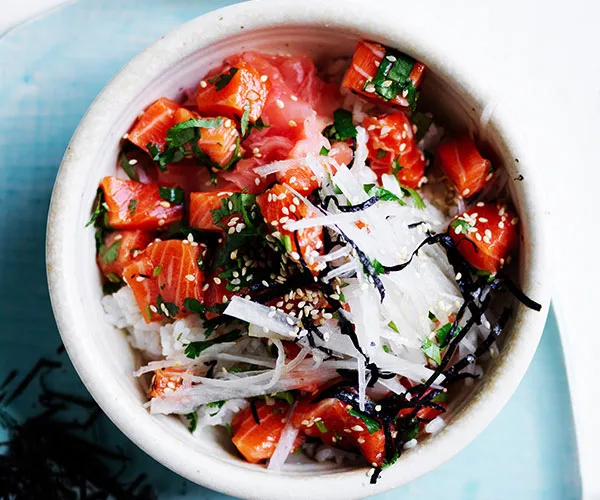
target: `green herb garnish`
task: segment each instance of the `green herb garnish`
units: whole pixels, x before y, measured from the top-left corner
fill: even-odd
[[[323,135],[329,139],[332,139],[336,141],[345,141],[348,139],[357,137],[357,130],[353,123],[352,113],[344,109],[340,108],[334,112],[334,123],[323,130]]]
[[[115,283],[121,283],[122,281],[120,277],[115,273],[113,272],[109,272],[111,273],[106,274],[106,277],[110,282]]]
[[[283,400],[290,404],[290,405],[293,404],[294,400],[294,396],[292,392],[290,391],[284,391],[273,394],[272,395],[273,398]]]
[[[380,63],[374,78],[366,81],[363,90],[370,93],[375,92],[386,101],[394,100],[400,94],[408,103],[413,110],[418,96],[418,92],[413,83],[409,78],[416,61],[409,56],[401,52],[388,49],[387,53]]]
[[[390,191],[374,184],[367,184],[363,186],[365,191],[370,197],[374,196],[383,201],[394,201],[398,203],[403,206],[407,205],[403,200]]]
[[[125,153],[121,153],[120,158],[120,165],[122,169],[127,175],[130,179],[139,182],[139,176],[135,167],[134,164],[131,164]]]
[[[391,321],[388,323],[388,327],[389,327],[397,333],[400,333],[399,330],[396,325],[393,321]]]
[[[96,196],[94,200],[93,207],[93,211],[90,219],[85,226],[85,228],[95,223],[103,215],[107,212],[107,207],[104,201],[104,194],[102,189],[98,188]]]
[[[422,198],[416,190],[412,188],[400,184],[400,187],[405,195],[406,196],[410,196],[413,200],[415,208],[422,210],[426,208],[426,206]]]
[[[455,219],[450,224],[452,229],[459,234],[464,234],[468,235],[472,227],[468,222],[463,219]]]
[[[359,418],[364,422],[367,429],[370,434],[373,434],[381,429],[381,425],[378,421],[363,413],[352,408],[348,410],[349,414],[355,417]]]
[[[435,322],[439,321],[438,320],[434,313],[430,311],[428,313],[428,317],[431,321]]]
[[[439,403],[443,403],[448,402],[449,398],[449,396],[447,392],[439,392],[432,400],[432,402]]]
[[[159,275],[162,270],[163,265],[157,265],[153,270],[152,277],[155,277]]]
[[[138,202],[139,201],[135,199],[131,199],[128,205],[128,210],[131,215],[135,214],[136,209]]]
[[[433,342],[427,336],[423,341],[421,349],[424,354],[430,359],[437,363],[438,365],[441,364],[441,352],[439,346]]]
[[[216,409],[217,411],[208,415],[213,416],[214,416],[218,414],[219,410],[222,408],[225,403],[225,401],[214,401],[216,402],[211,402],[206,405],[207,407],[212,409]]]
[[[229,71],[211,78],[207,82],[215,85],[216,91],[220,91],[224,89],[230,82],[234,76],[239,70],[235,67],[232,67]]]
[[[326,434],[328,431],[328,430],[326,426],[322,420],[315,420],[314,423],[315,425],[319,430],[322,434]]]
[[[163,314],[166,318],[171,318],[175,317],[178,313],[179,309],[177,305],[171,302],[164,302],[160,293],[157,298],[156,306],[159,312],[159,313]]]
[[[185,417],[189,422],[189,429],[190,433],[192,433],[196,430],[198,421],[198,417],[196,412],[192,412],[184,415]]]
[[[416,127],[416,131],[415,138],[418,143],[425,135],[433,122],[433,118],[428,114],[422,113],[417,111],[412,114],[411,119],[413,123]]]
[[[195,359],[205,350],[209,347],[216,344],[228,342],[233,342],[241,338],[241,330],[236,329],[211,340],[199,341],[191,342],[185,346],[185,354],[188,358]]]
[[[103,264],[111,264],[118,258],[119,254],[119,249],[121,245],[121,240],[116,240],[110,247],[106,248],[103,244],[100,249],[100,257]]]
[[[168,202],[176,205],[180,205],[184,203],[185,197],[185,193],[181,188],[175,187],[168,187],[160,186],[159,191],[160,197],[164,200]]]
[[[328,156],[330,151],[330,149],[329,149],[324,146],[322,146],[319,154],[322,156]]]
[[[377,159],[381,159],[385,157],[387,153],[387,151],[383,149],[379,148],[376,155]]]
[[[245,137],[248,130],[249,121],[250,105],[249,101],[246,101],[245,105],[244,106],[244,111],[241,118],[240,123],[240,128],[241,134]]]

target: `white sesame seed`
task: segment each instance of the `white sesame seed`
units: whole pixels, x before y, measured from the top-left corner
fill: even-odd
[[[363,427],[359,425],[356,425],[351,428],[351,429],[357,432],[365,431]]]
[[[236,260],[237,258],[238,250],[236,249],[237,250],[233,250],[230,255],[231,260]]]
[[[228,128],[231,127],[232,123],[230,119],[226,119],[224,122],[224,126]]]
[[[289,209],[287,207],[283,207],[282,209],[282,213],[286,215],[289,215]]]
[[[458,273],[457,273],[455,277],[456,281],[458,281],[462,278],[462,274],[460,272]]]
[[[498,223],[498,227],[502,229],[506,226],[505,225],[503,221],[501,221]]]
[[[126,133],[121,137],[125,140],[127,140],[129,138],[129,134],[127,133]]]
[[[208,290],[209,286],[208,282],[207,284],[206,282],[202,287],[202,291],[204,291]]]
[[[137,282],[141,282],[144,281],[145,278],[141,276],[137,276],[136,279]]]
[[[484,202],[479,202],[475,205],[478,207],[482,207],[484,206]]]
[[[256,186],[260,185],[260,180],[257,176],[254,181]]]
[[[159,227],[160,226],[163,226],[165,224],[165,220],[164,219],[160,219],[158,222]]]
[[[222,301],[223,303],[228,302],[229,298],[228,299],[227,295],[223,295],[222,297]]]
[[[365,443],[365,439],[361,437],[357,439],[357,441],[359,444],[363,444]]]
[[[391,81],[393,80],[386,80],[382,83],[382,87],[387,88],[391,86],[393,82]]]
[[[228,234],[231,235],[235,233],[235,227],[230,227],[228,231]]]
[[[289,126],[292,127],[297,127],[297,125],[296,121],[292,120],[289,120],[288,123]]]
[[[295,323],[293,319],[289,317],[288,318],[287,316],[286,321],[290,326],[293,326]]]
[[[195,275],[191,274],[189,274],[185,276],[185,279],[191,282],[194,282],[196,278],[195,279]]]
[[[287,193],[281,193],[277,198],[280,200],[283,200],[287,197]]]
[[[376,91],[376,87],[371,83],[370,83],[366,85],[364,90],[368,93],[373,93]]]
[[[470,190],[471,189],[467,188],[462,191],[462,196],[467,196],[470,192]]]
[[[493,176],[493,172],[489,173],[486,177],[486,181],[489,181]]]
[[[511,220],[511,225],[517,225],[519,221],[520,220],[516,217]]]
[[[292,101],[296,102],[298,101],[298,97],[294,95],[291,95],[290,98]]]
[[[481,234],[477,232],[476,234],[475,232],[475,238],[479,241],[483,240],[482,239]]]
[[[299,260],[300,258],[300,256],[298,252],[291,252],[290,255],[294,260]]]
[[[156,307],[157,306],[151,305],[150,304],[149,308],[152,312],[157,313],[158,311]]]
[[[219,277],[214,277],[213,279],[214,283],[218,285],[221,284],[222,281],[221,280]]]
[[[488,221],[488,219],[483,217],[481,217],[480,216],[479,221],[483,223],[487,223]]]
[[[240,223],[236,225],[235,229],[237,233],[239,233],[246,228],[246,225],[244,223]]]
[[[208,84],[205,80],[201,80],[200,82],[200,86],[201,88],[205,88],[209,85]]]
[[[276,104],[279,109],[283,109],[285,106],[284,102],[282,100],[278,99],[276,100]]]
[[[171,204],[167,201],[162,201],[161,203],[160,201],[160,206],[164,207],[165,208],[170,208],[171,206]]]

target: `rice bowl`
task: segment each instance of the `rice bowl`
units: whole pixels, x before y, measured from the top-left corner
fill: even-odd
[[[463,422],[466,416],[467,418],[477,400],[481,401],[482,397],[488,389],[481,390],[477,382],[469,391],[477,392],[477,396],[473,399],[465,397],[464,401],[470,400],[465,405],[457,404],[454,415],[449,421],[449,426],[433,439],[428,440],[417,447],[418,454],[406,453],[393,468],[395,477],[382,475],[381,481],[371,489],[367,489],[367,484],[370,480],[366,475],[366,470],[362,472],[358,471],[353,472],[349,471],[343,472],[344,476],[349,478],[354,477],[349,482],[358,481],[353,484],[359,484],[364,485],[364,489],[360,493],[354,492],[350,495],[362,495],[373,494],[389,487],[394,484],[398,484],[398,481],[404,481],[415,474],[421,473],[428,468],[434,463],[438,463],[442,459],[450,454],[450,450],[446,448],[446,451],[439,452],[443,444],[435,445],[436,441],[440,443],[447,439],[447,436],[452,435],[452,430],[460,428],[461,418]],[[535,234],[539,230],[539,226],[533,224],[530,219],[532,215],[529,211],[524,210],[524,203],[528,203],[529,198],[523,194],[525,187],[519,184],[511,183],[511,190],[520,215],[523,220],[523,224],[526,229],[525,234],[525,243],[522,244],[520,256],[521,262],[520,281],[526,293],[545,305],[545,297],[544,288],[537,288],[538,284],[532,286],[531,273],[535,271],[537,265],[543,265],[543,257],[541,253],[537,262],[532,261],[528,261],[531,257],[529,244],[533,241]],[[394,41],[386,39],[374,31],[367,33],[362,32],[360,37],[367,37],[371,39],[376,39],[398,48],[406,50],[415,56],[423,56],[422,59],[430,66],[433,77],[429,84],[434,88],[441,85],[443,91],[432,93],[436,95],[443,96],[444,92],[457,92],[455,87],[444,87],[443,84],[445,78],[443,68],[436,64],[432,57],[427,55],[427,43],[421,45],[416,42],[414,47],[409,47],[415,50],[409,50],[400,40]],[[67,327],[64,319],[67,312],[56,301],[56,296],[53,288],[57,281],[64,279],[64,270],[60,271],[64,263],[63,261],[58,267],[53,264],[59,264],[58,256],[65,255],[65,250],[56,251],[56,244],[49,239],[49,263],[52,267],[50,274],[51,288],[53,291],[53,301],[61,329],[65,336],[65,328],[72,332],[72,327]],[[117,344],[121,346],[113,352],[120,352],[115,357],[111,363],[112,367],[121,366],[117,370],[119,377],[125,377],[140,366],[131,358],[131,354],[124,353],[124,343],[118,339],[118,332],[113,334],[108,334],[101,343],[102,344],[109,341],[105,339],[111,338],[110,342],[115,342],[115,348]],[[460,99],[453,102],[462,103],[460,107],[462,111],[443,109],[445,107],[440,105],[440,116],[451,115],[457,117],[458,129],[465,129],[465,122],[469,124],[469,119],[474,120],[470,123],[478,124],[479,116],[475,112],[470,119],[468,114],[465,116],[464,110],[470,106],[465,103],[472,99],[472,103],[481,111],[483,107],[477,103],[472,92],[469,98],[464,97],[464,91],[459,91]],[[492,117],[489,134],[490,138],[489,145],[494,154],[501,158],[510,172],[514,165],[509,159],[516,155],[509,154],[503,141],[505,136],[499,136],[497,125]],[[106,303],[108,299],[105,299],[105,305],[109,310],[112,306],[114,310],[114,323],[120,326],[134,325],[140,319],[132,317],[128,318],[125,315],[127,300],[131,306],[131,296],[127,297],[123,293],[117,298],[113,297],[113,304]],[[160,96],[165,94],[167,89],[165,87],[156,89],[153,94],[143,97],[143,104],[130,105],[131,109],[127,116],[122,116],[119,120],[120,125],[112,136],[109,142],[114,140],[119,137],[127,131],[134,115],[133,107],[144,108],[151,102]],[[165,425],[170,429],[168,433],[174,432],[178,439],[185,443],[189,443],[189,438],[184,424],[179,422],[171,422],[169,419],[169,423],[159,424],[154,425]],[[158,346],[156,334],[152,335],[148,335],[144,334],[139,337],[139,342],[145,341],[152,338],[153,340],[147,344],[139,345],[149,352],[163,353],[164,345]],[[201,478],[195,474],[189,470],[185,471],[180,460],[172,457],[168,458],[161,456],[161,460],[171,464],[178,470],[198,482]],[[492,365],[487,371],[490,376],[485,383],[488,388],[496,376],[501,376],[498,367],[510,362],[502,357],[498,359],[496,366]],[[240,495],[242,490],[236,490],[231,486],[225,486],[217,479],[202,478],[206,485],[208,480],[209,485],[223,490],[225,488],[230,492]],[[504,353],[509,353],[510,359],[519,359],[512,356],[517,344],[514,344],[516,332],[514,327],[513,327],[508,338],[507,345]],[[359,36],[352,37],[340,32],[340,39],[348,40],[346,43],[345,54],[339,54],[349,56]],[[99,306],[100,301],[97,294],[95,300],[98,305],[91,307],[92,302],[89,302],[90,306],[89,311],[94,310],[100,324],[106,325],[103,313]],[[129,391],[132,405],[129,409],[135,413],[132,407],[135,401],[136,406],[140,404],[140,398],[143,402],[143,396],[138,391],[137,396],[133,397],[137,390],[135,385],[131,385]],[[309,481],[305,476],[304,480],[312,484],[305,486],[309,489],[315,487],[323,481],[327,481],[328,472],[321,477],[312,477]],[[89,284],[90,289],[99,290],[97,279],[91,270],[86,279]],[[75,334],[72,336],[66,336],[65,342],[70,353],[74,349],[78,350],[75,346],[80,341],[74,340]],[[239,463],[236,458],[227,451],[223,455],[211,448],[211,453],[215,453],[220,456],[225,460],[237,464]],[[111,163],[114,165],[115,154],[111,152],[113,160],[110,160],[107,154],[103,174],[110,175]],[[523,320],[530,317],[529,313],[525,312],[522,308],[517,308],[517,323],[522,323]],[[98,183],[99,177],[95,176],[85,181],[87,190],[94,191],[94,184]],[[228,55],[232,52],[226,51],[220,55],[217,51],[211,61],[209,61],[205,67],[206,69],[215,64],[217,59],[224,55]],[[527,343],[529,348],[523,350],[522,355],[526,358],[530,357],[533,351],[531,346],[536,343],[530,339]],[[202,435],[201,440],[211,440],[215,439],[219,440],[223,438],[210,432],[207,432]],[[305,475],[301,472],[286,473],[276,475],[287,481],[293,480],[292,477],[296,474]],[[190,335],[193,335],[194,325],[185,323],[173,328],[181,328],[181,331],[187,329]],[[73,225],[79,224],[77,229],[71,228],[74,231],[81,231],[80,226],[85,225],[85,216],[83,215],[86,210],[82,208],[81,220]],[[465,441],[468,436],[472,437],[474,433],[473,429],[478,429],[482,426],[479,423],[468,432],[462,434]],[[313,50],[317,52],[324,49],[319,47],[320,37],[316,36],[313,47]],[[87,258],[94,254],[93,244],[89,240],[89,247],[87,251]],[[530,318],[536,324],[543,323],[543,314],[539,314],[537,318]],[[254,489],[257,498],[265,498],[266,493],[258,489]],[[428,454],[428,450],[431,450],[437,447],[438,453],[431,452],[428,460],[422,458],[424,454]],[[103,391],[96,386],[90,388],[93,394],[98,397],[97,393]],[[422,464],[413,468],[410,464],[411,461],[418,461],[422,459]],[[110,406],[108,400],[100,398],[100,402],[103,407]],[[56,207],[58,206],[57,195],[54,196],[53,210],[57,214]],[[431,431],[440,431],[439,424],[435,424],[428,429]],[[86,383],[94,385],[88,377],[94,377],[91,375],[83,376]],[[151,448],[150,441],[145,440],[141,445]],[[76,361],[75,362],[80,372],[83,371],[82,365]],[[245,33],[252,33],[249,31],[249,24],[245,23]],[[123,421],[119,425],[127,427],[130,435],[132,431]],[[340,13],[331,11],[329,15],[338,17]],[[258,45],[262,49],[261,42],[255,40],[254,48]],[[306,40],[303,40],[300,44],[305,51]],[[86,203],[91,206],[91,201],[89,198],[82,205],[84,208]],[[424,97],[428,94],[425,87],[422,92]],[[329,37],[333,32],[331,28],[327,32]],[[328,17],[327,8],[322,16]],[[77,324],[69,319],[68,323],[71,325]],[[68,314],[73,313],[72,308],[69,308]],[[69,155],[67,155],[66,161],[67,165],[69,161]],[[82,293],[82,296],[89,295],[89,292]],[[257,470],[251,474],[261,474]],[[153,454],[157,455],[156,449],[153,449]],[[56,223],[53,227],[51,222],[51,229],[56,228]],[[453,452],[456,451],[456,447],[451,447]],[[505,385],[503,391],[505,391],[509,388]],[[522,373],[524,366],[522,368],[517,372]],[[108,411],[109,415],[113,416],[113,412]],[[510,383],[509,386],[514,387],[514,383]],[[198,76],[198,71],[203,72],[197,69],[195,72]],[[534,331],[540,331],[538,326]],[[108,377],[104,380],[110,380],[112,377]],[[195,444],[190,444],[192,448],[196,446]],[[221,477],[216,472],[215,477]],[[242,8],[251,8],[249,5]],[[243,467],[240,465],[235,465],[235,467]],[[250,37],[252,40],[252,35],[245,35]],[[114,146],[110,149],[114,152]],[[510,178],[515,177],[511,173]],[[96,348],[96,352],[102,352]],[[125,401],[122,397],[119,401]],[[174,430],[179,426],[180,430]],[[273,479],[277,482],[281,479]],[[410,38],[417,41],[417,38]],[[68,169],[62,168],[65,172]],[[232,24],[230,29],[234,29]],[[423,52],[419,54],[419,49]],[[78,143],[74,141],[74,146]],[[61,179],[59,177],[59,187]],[[154,439],[164,439],[162,437]],[[498,404],[493,406],[497,408]],[[180,321],[188,321],[186,320],[177,320]],[[115,303],[119,300],[119,304]],[[118,304],[119,308],[115,308]],[[527,351],[526,356],[524,350]],[[486,412],[489,416],[490,412]],[[176,465],[173,460],[178,463]],[[427,466],[424,462],[428,462]],[[340,470],[335,468],[332,470]],[[91,257],[92,262],[94,257]],[[89,370],[84,370],[89,373]],[[335,496],[330,497],[335,499]],[[524,157],[518,156],[522,159]],[[137,439],[138,443],[141,441]],[[78,223],[83,222],[83,224]]]

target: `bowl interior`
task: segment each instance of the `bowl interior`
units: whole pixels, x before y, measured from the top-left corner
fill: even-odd
[[[70,206],[76,221],[61,235],[75,244],[61,247],[62,259],[66,266],[60,273],[69,277],[70,294],[75,300],[63,305],[53,297],[55,311],[64,336],[60,318],[69,316],[75,325],[86,325],[85,329],[66,336],[65,342],[79,372],[93,395],[104,394],[98,399],[102,406],[112,405],[108,413],[140,446],[156,456],[156,447],[167,446],[174,450],[184,450],[191,463],[185,470],[175,462],[163,457],[156,457],[168,466],[194,480],[219,490],[240,494],[240,487],[226,486],[220,481],[203,476],[199,464],[210,462],[216,471],[229,471],[227,464],[263,475],[264,469],[241,460],[234,451],[225,433],[217,429],[205,429],[193,438],[179,419],[163,416],[151,416],[142,406],[146,397],[138,379],[132,378],[132,372],[140,365],[138,357],[129,346],[124,333],[109,326],[105,320],[101,304],[102,288],[95,262],[95,247],[92,228],[84,229],[98,184],[104,176],[114,174],[120,139],[128,130],[138,113],[156,99],[163,96],[178,99],[184,89],[195,86],[208,70],[221,63],[224,57],[237,52],[254,49],[277,53],[302,53],[311,55],[317,60],[339,56],[351,56],[356,42],[365,35],[345,28],[303,25],[251,30],[247,29],[185,55],[154,79],[146,82],[145,88],[121,107],[119,113],[97,111],[87,119],[86,127],[95,126],[90,121],[104,121],[104,128],[110,131],[94,145],[87,157],[70,148],[65,158],[71,169],[76,168],[77,159],[82,157],[77,207]],[[435,69],[435,65],[426,60],[431,67],[423,91],[424,102],[442,121],[457,129],[477,129],[482,109],[481,104],[456,82]],[[516,176],[516,166],[509,147],[492,124],[488,134],[488,146],[509,170],[514,201],[518,212],[523,212],[523,186],[512,180]],[[468,410],[472,397],[499,374],[493,363],[486,371],[486,378],[466,389],[452,412],[451,420]],[[369,482],[365,472],[340,468],[333,466],[318,467],[321,476],[344,474],[354,477],[349,484],[363,485]],[[521,214],[524,224],[520,258],[520,269],[527,269],[530,263],[528,216]],[[404,454],[395,468],[401,478],[405,462],[417,459],[427,450],[428,442]],[[279,476],[315,479],[315,468],[287,468]],[[516,317],[507,333],[505,350],[510,351],[514,330],[524,311],[518,306]],[[246,494],[257,498],[277,498],[263,489],[260,493]],[[146,429],[143,439],[129,430],[135,427]],[[128,80],[125,74],[120,81],[121,86],[135,85],[135,79]],[[128,421],[126,426],[114,411],[116,404]],[[424,466],[404,477],[408,480],[429,468]],[[522,272],[522,285],[527,289],[531,278]],[[60,219],[64,215],[51,212],[50,218]],[[324,493],[321,498],[335,498],[335,493]],[[61,210],[60,201],[53,203],[53,210]],[[297,483],[299,491],[307,491],[303,483]],[[86,352],[88,363],[82,361],[81,352]],[[410,52],[409,48],[396,44],[396,48]],[[432,442],[443,437],[445,429],[440,436],[427,440]],[[160,60],[160,50],[155,50],[153,55]],[[348,493],[345,499],[361,493]],[[303,498],[305,494],[297,493],[293,497]],[[396,485],[403,480],[394,479]]]

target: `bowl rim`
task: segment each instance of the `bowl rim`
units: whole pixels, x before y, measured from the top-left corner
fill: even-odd
[[[383,474],[376,485],[369,485],[366,468],[309,477],[270,473],[266,482],[265,470],[244,468],[182,447],[174,437],[161,432],[157,424],[143,425],[125,411],[109,387],[105,387],[95,376],[94,365],[99,362],[86,347],[85,337],[80,334],[86,327],[73,313],[79,299],[70,283],[76,278],[68,273],[73,224],[76,220],[85,173],[79,166],[83,158],[90,157],[94,137],[106,137],[106,117],[116,115],[151,82],[175,63],[203,47],[241,33],[268,28],[314,26],[348,30],[409,52],[457,85],[483,108],[487,100],[484,92],[473,84],[476,78],[453,54],[447,53],[442,40],[435,40],[411,23],[410,17],[388,16],[383,6],[371,5],[367,11],[357,2],[306,0],[268,0],[268,9],[263,8],[266,0],[256,0],[219,9],[187,22],[149,46],[126,64],[98,95],[81,121],[70,142],[57,175],[48,217],[46,252],[48,284],[53,311],[66,350],[84,384],[102,409],[122,432],[147,453],[167,467],[194,482],[230,495],[263,500],[281,498],[281,491],[289,498],[351,499],[377,494],[410,481],[433,469],[463,449],[488,425],[504,406],[518,385],[529,365],[541,336],[549,303],[550,284],[547,280],[548,259],[544,225],[546,217],[535,177],[535,170],[527,160],[527,151],[506,125],[507,121],[500,110],[490,120],[490,130],[501,137],[514,158],[520,158],[519,169],[525,172],[529,182],[520,183],[522,210],[531,231],[529,235],[530,266],[526,271],[529,286],[526,291],[543,305],[543,313],[522,312],[518,327],[512,334],[510,355],[503,356],[485,387],[441,434],[425,443],[394,467],[394,474]]]

